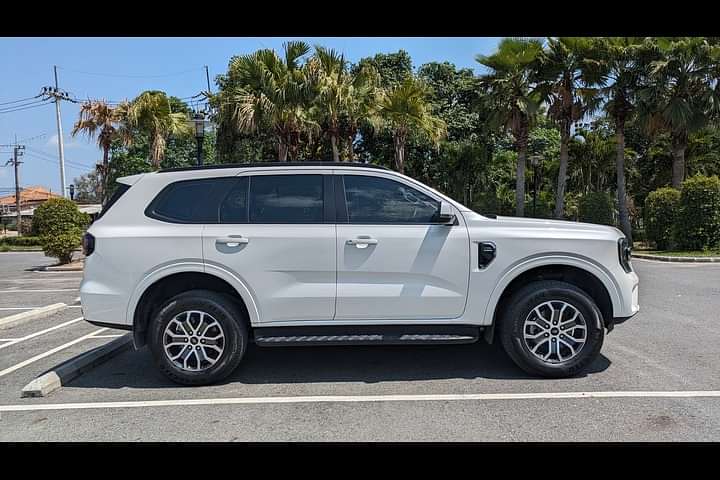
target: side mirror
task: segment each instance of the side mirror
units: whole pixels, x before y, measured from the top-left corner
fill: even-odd
[[[438,215],[438,219],[437,223],[445,225],[454,225],[456,222],[456,217],[453,211],[453,207],[448,203],[442,200],[440,207],[440,211]]]

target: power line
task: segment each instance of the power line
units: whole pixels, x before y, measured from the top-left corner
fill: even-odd
[[[35,96],[22,99],[4,102],[0,102],[0,105],[5,105],[23,102],[26,101],[38,98],[41,95],[37,95]]]
[[[19,108],[0,110],[0,114],[17,112],[41,107],[52,104],[52,102],[48,102],[44,101],[33,105],[20,108]]]

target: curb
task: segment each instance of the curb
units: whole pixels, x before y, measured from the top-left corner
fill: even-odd
[[[78,265],[69,266],[65,265],[55,266],[46,266],[39,269],[41,271],[57,271],[61,272],[66,271],[83,271],[83,263]]]
[[[84,353],[63,363],[33,380],[24,387],[21,392],[21,397],[44,397],[57,390],[82,374],[101,364],[128,349],[132,346],[132,334],[126,334],[106,344]]]
[[[663,256],[647,254],[640,254],[632,253],[632,257],[640,259],[660,261],[666,262],[689,263],[720,263],[720,257],[689,257],[667,256]]]
[[[66,303],[56,303],[28,311],[0,318],[0,330],[1,330],[11,323],[13,324],[19,322],[32,320],[49,316],[67,307]]]

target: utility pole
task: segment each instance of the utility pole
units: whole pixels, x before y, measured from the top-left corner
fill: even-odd
[[[66,179],[65,178],[64,151],[64,146],[59,99],[56,95],[55,99],[57,123],[58,135],[59,158],[60,168],[60,182],[61,194],[64,198],[67,196],[65,184]],[[57,66],[54,66],[55,89],[58,90]]]
[[[17,142],[13,145],[13,157],[5,164],[7,165],[12,164],[14,168],[15,186],[15,194],[17,231],[19,236],[22,235],[22,226],[21,203],[20,194],[21,192],[19,178],[19,164],[24,162],[19,161],[19,157],[23,155],[24,145],[18,145]]]
[[[70,97],[68,93],[59,89],[58,85],[57,66],[54,66],[54,73],[55,87],[43,87],[41,93],[43,95],[47,98],[53,97],[56,107],[56,116],[58,135],[58,143],[60,174],[60,179],[61,195],[67,198],[66,184],[64,154],[64,145],[61,119],[60,104],[60,100],[70,100]]]
[[[206,78],[207,83],[208,93],[211,93],[211,89],[210,85],[209,74],[208,66],[206,65],[203,67],[205,68]]]

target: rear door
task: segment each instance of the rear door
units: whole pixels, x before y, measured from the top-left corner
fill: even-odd
[[[441,199],[393,176],[379,172],[344,172],[336,179],[338,221],[337,232],[338,283],[336,320],[426,320],[451,319],[463,315],[467,296],[469,273],[469,236],[461,215],[455,211],[459,223],[455,225],[439,225],[434,219],[439,212]]]
[[[294,169],[290,172],[279,172],[274,169],[242,174],[235,185],[220,203],[218,224],[206,224],[203,233],[203,252],[206,263],[216,264],[229,270],[244,282],[257,302],[260,324],[283,322],[332,320],[335,312],[336,268],[334,211],[332,179],[329,171]]]

